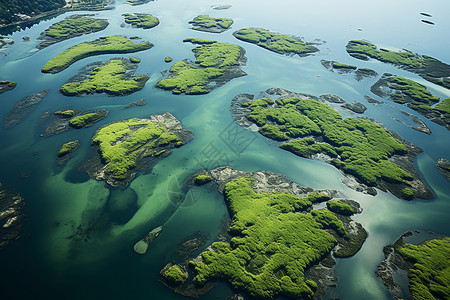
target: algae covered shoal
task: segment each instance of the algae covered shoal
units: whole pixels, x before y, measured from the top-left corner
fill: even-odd
[[[192,20],[188,22],[193,26],[192,29],[199,31],[211,32],[212,33],[220,33],[225,31],[229,29],[233,23],[233,19],[223,18],[217,18],[211,17],[207,15],[201,15],[196,17]]]
[[[415,197],[430,199],[432,194],[421,180],[414,168],[413,162],[416,155],[420,150],[407,143],[402,142],[381,126],[367,119],[349,117],[344,119],[336,110],[318,100],[307,97],[300,98],[286,96],[273,100],[268,97],[249,101],[245,100],[238,104],[243,111],[247,120],[257,125],[261,134],[271,139],[284,142],[279,147],[301,157],[312,158],[319,157],[332,164],[346,174],[352,175],[360,182],[369,187],[377,187],[383,190],[389,190],[399,198],[406,198],[402,190],[406,188],[413,189]],[[400,162],[399,157],[408,158],[408,166]]]
[[[397,299],[404,298],[405,296],[401,287],[402,283],[398,281],[397,269],[408,271],[408,277],[409,299],[450,299],[450,283],[449,279],[450,265],[450,253],[448,250],[450,246],[450,237],[439,237],[428,239],[418,244],[409,243],[404,241],[404,238],[417,234],[419,232],[408,232],[404,234],[392,244],[384,247],[385,259],[378,267],[377,275],[382,278],[384,283],[393,296]]]
[[[41,35],[40,39],[44,40],[38,44],[37,48],[41,49],[49,46],[58,42],[86,34],[100,31],[106,28],[110,23],[105,19],[92,18],[92,15],[86,15],[82,14],[80,15],[74,15],[52,25],[44,31]]]
[[[353,222],[350,218],[336,214],[326,209],[312,209],[312,204],[331,200],[336,191],[318,191],[305,187],[300,187],[282,175],[264,171],[251,173],[233,170],[229,167],[222,167],[210,171],[207,175],[211,177],[224,195],[224,199],[230,213],[231,223],[228,229],[228,238],[214,243],[197,257],[180,264],[179,267],[187,267],[194,287],[185,286],[181,288],[173,287],[176,292],[187,295],[194,289],[202,289],[209,281],[222,280],[228,282],[236,289],[246,292],[255,297],[269,299],[279,296],[283,296],[296,299],[303,298],[310,298],[317,293],[322,296],[326,289],[322,278],[311,275],[314,268],[325,269],[332,274],[331,269],[321,264],[325,257],[334,262],[330,255],[337,244],[341,249],[356,248],[356,253],[365,239],[360,240],[358,245],[350,245],[354,234],[348,230]],[[173,271],[178,276],[177,285],[186,281],[178,270]],[[361,227],[358,231],[366,233]]]
[[[246,75],[240,68],[246,61],[244,49],[236,45],[228,43],[191,39],[184,40],[194,43],[200,43],[200,46],[193,49],[196,61],[192,62],[188,60],[179,61],[170,68],[168,77],[157,82],[156,87],[167,90],[171,90],[175,94],[185,93],[186,94],[204,94],[208,93],[215,88],[219,87],[234,78]]]
[[[389,99],[399,104],[405,104],[410,108],[418,112],[434,122],[450,130],[450,98],[443,99],[442,101],[437,97],[432,95],[425,86],[412,80],[386,73],[371,87],[371,91],[375,94],[381,97],[389,97]]]
[[[401,68],[417,74],[426,80],[450,89],[450,65],[444,63],[430,56],[415,54],[408,50],[398,51],[392,51],[382,48],[378,49],[377,46],[369,42],[360,40],[350,40],[346,47],[347,51],[352,57],[363,60],[367,60],[371,58],[387,63],[390,63]]]
[[[299,39],[291,36],[270,31],[263,28],[245,28],[232,33],[237,39],[257,45],[266,49],[280,54],[305,56],[313,53],[319,51],[317,48],[307,43],[303,42]]]
[[[44,73],[57,73],[65,69],[75,62],[86,57],[104,54],[131,53],[149,49],[154,46],[149,42],[143,42],[136,44],[124,36],[109,36],[105,37],[101,37],[93,41],[80,43],[62,52],[45,64],[41,71]]]
[[[12,90],[16,87],[17,83],[15,82],[5,80],[1,80],[3,81],[0,81],[0,94],[1,94],[8,91]]]
[[[105,93],[112,96],[119,96],[131,94],[142,89],[149,78],[147,75],[142,75],[134,77],[132,75],[132,71],[136,69],[136,60],[133,64],[130,60],[122,58],[110,59],[105,63],[93,68],[88,78],[80,81],[71,81],[65,84],[60,88],[60,92],[64,95],[69,96],[79,96],[91,93]]]
[[[161,115],[155,115],[142,119],[135,118],[111,123],[98,129],[92,139],[92,146],[98,149],[98,153],[100,160],[95,160],[87,163],[86,170],[90,176],[99,180],[104,180],[110,185],[114,187],[125,187],[134,178],[136,171],[143,170],[147,167],[147,163],[170,154],[170,149],[176,147],[180,147],[188,142],[192,139],[192,134],[181,126],[180,122],[168,112]]]
[[[139,13],[132,14],[128,13],[124,14],[123,14],[126,23],[134,26],[138,28],[149,29],[157,26],[160,22],[158,18],[153,16],[149,14]]]

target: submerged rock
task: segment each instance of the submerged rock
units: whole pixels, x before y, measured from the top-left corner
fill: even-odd
[[[13,241],[19,239],[22,231],[22,222],[25,218],[23,210],[25,204],[24,200],[19,194],[12,191],[3,187],[0,182],[0,250],[4,249],[7,246]]]
[[[4,128],[9,128],[13,127],[22,121],[35,109],[35,105],[39,104],[49,91],[49,89],[45,90],[31,94],[19,100],[11,109],[4,121]]]

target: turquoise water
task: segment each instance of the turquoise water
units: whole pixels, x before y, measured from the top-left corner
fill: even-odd
[[[449,185],[435,167],[436,158],[449,156],[450,139],[447,130],[423,118],[433,133],[428,135],[412,130],[391,118],[401,114],[395,106],[415,115],[415,111],[393,104],[373,105],[365,102],[363,95],[371,95],[369,88],[378,78],[355,81],[352,75],[341,75],[327,71],[320,63],[321,58],[375,69],[380,75],[386,71],[422,82],[441,98],[450,96],[449,91],[424,81],[418,76],[375,61],[364,62],[353,59],[344,50],[349,39],[366,39],[378,44],[430,55],[446,63],[450,62],[450,40],[445,38],[450,26],[448,1],[379,1],[362,5],[357,1],[319,1],[304,3],[297,1],[259,1],[257,6],[240,0],[227,1],[233,8],[221,11],[212,10],[209,6],[219,3],[203,0],[188,1],[161,0],[135,7],[116,0],[115,9],[96,13],[111,22],[106,30],[62,42],[37,52],[33,50],[41,31],[74,12],[43,21],[31,28],[12,34],[15,44],[0,53],[0,80],[18,81],[17,88],[0,96],[0,120],[4,118],[17,100],[31,93],[50,88],[49,94],[23,122],[9,130],[0,129],[0,181],[13,187],[25,197],[27,218],[22,239],[0,253],[0,262],[5,271],[0,278],[8,299],[183,299],[159,283],[159,271],[168,262],[176,259],[176,246],[188,236],[198,231],[208,234],[212,242],[227,211],[220,194],[204,189],[190,190],[186,197],[180,191],[181,183],[191,174],[206,165],[215,166],[228,164],[237,169],[247,171],[268,170],[285,174],[299,184],[319,189],[330,188],[339,190],[344,197],[358,201],[365,211],[354,218],[369,231],[369,237],[360,252],[352,258],[338,260],[335,271],[339,278],[338,287],[329,289],[329,296],[344,299],[390,299],[375,273],[376,267],[383,257],[382,248],[391,243],[404,231],[417,229],[450,235],[447,217],[450,208]],[[228,133],[237,130],[229,109],[231,99],[240,92],[257,94],[271,87],[282,87],[293,91],[316,95],[330,93],[339,95],[349,102],[361,101],[369,108],[364,115],[375,118],[424,150],[415,164],[437,197],[430,201],[404,201],[381,191],[374,197],[355,192],[341,183],[342,173],[325,163],[300,158],[279,149],[258,134],[240,129],[239,134],[245,142],[246,149],[226,142]],[[76,170],[89,155],[89,142],[97,127],[112,121],[161,113],[171,111],[194,135],[194,139],[133,181],[128,189],[112,191]],[[137,35],[156,45],[150,50],[129,55],[143,59],[135,73],[151,76],[143,90],[125,97],[108,97],[103,94],[69,98],[58,93],[58,88],[88,63],[107,60],[119,55],[104,55],[83,59],[58,74],[43,74],[39,71],[49,59],[65,49],[80,42],[111,34]],[[181,43],[186,36],[236,43],[246,49],[248,61],[243,69],[248,75],[234,80],[206,95],[198,96],[173,95],[153,87],[168,67],[163,58],[170,55],[175,61],[193,57],[191,44]],[[282,56],[237,40],[231,34],[235,29],[256,26],[304,37],[306,41],[323,40],[319,54],[304,58]],[[45,112],[69,107],[86,110],[104,108],[110,110],[109,116],[91,128],[70,131],[48,138],[40,137],[39,117]],[[232,30],[219,34],[191,31],[187,22],[199,14],[234,18]],[[146,12],[157,16],[162,21],[158,27],[148,30],[122,27],[122,14],[127,12]],[[133,245],[151,229],[162,224],[165,228],[144,257],[133,253]],[[75,138],[80,140],[82,146],[65,166],[57,166],[55,155],[61,144]],[[234,292],[223,283],[201,299],[225,299]],[[420,22],[422,10],[432,14],[435,27]],[[143,98],[148,105],[123,110],[124,105]],[[205,153],[213,147],[222,158],[209,160]],[[31,172],[31,178],[20,178],[21,172]],[[70,239],[78,230],[80,224],[82,234]],[[30,36],[30,42],[22,42],[22,36]]]

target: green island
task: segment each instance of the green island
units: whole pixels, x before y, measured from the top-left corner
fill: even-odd
[[[75,151],[79,146],[80,144],[79,140],[73,140],[75,141],[70,141],[66,143],[63,144],[57,154],[57,157],[60,158],[66,156],[71,153]]]
[[[100,31],[105,29],[109,24],[106,19],[100,19],[91,17],[91,15],[79,14],[81,15],[76,15],[70,16],[63,20],[52,25],[44,31],[39,39],[44,40],[38,44],[37,48],[42,49],[58,42],[86,34]]]
[[[164,60],[167,64],[168,63],[172,62],[173,60],[171,57],[167,56],[164,58]]]
[[[154,46],[149,42],[143,42],[136,44],[124,36],[108,36],[106,37],[101,37],[93,41],[80,43],[62,52],[45,64],[41,71],[44,73],[57,73],[65,69],[75,62],[84,58],[97,55],[104,54],[131,53],[149,49]]]
[[[75,109],[63,109],[53,112],[46,112],[40,119],[41,126],[45,128],[45,132],[39,135],[43,137],[48,137],[57,134],[59,134],[67,130],[73,129],[77,129],[86,128],[91,126],[103,119],[106,118],[110,111],[103,109],[99,110],[83,111]]]
[[[229,29],[233,23],[233,19],[221,18],[214,18],[207,15],[200,15],[188,22],[193,26],[192,29],[194,30],[215,33],[220,33],[225,31]]]
[[[168,264],[164,269],[166,274],[171,269],[176,277],[175,284],[168,281],[166,285],[185,296],[198,296],[197,291],[202,289],[212,281],[219,280],[229,282],[234,288],[248,293],[257,298],[271,299],[277,296],[283,296],[295,299],[308,299],[314,296],[323,296],[326,291],[326,274],[331,276],[335,262],[332,256],[336,245],[351,256],[359,250],[367,235],[364,229],[359,225],[356,233],[350,231],[350,223],[356,224],[347,216],[336,214],[327,209],[312,209],[313,204],[330,200],[337,192],[328,190],[318,191],[305,187],[300,187],[282,175],[265,171],[250,173],[234,170],[229,167],[222,167],[210,171],[208,175],[214,180],[222,193],[230,214],[231,222],[228,229],[228,238],[215,242],[197,257],[176,265]],[[365,236],[356,244],[350,243],[360,233]],[[314,276],[312,270],[321,270],[320,275]],[[186,279],[181,269],[186,270],[190,279]],[[166,281],[172,280],[162,273]]]
[[[1,94],[8,91],[12,90],[16,87],[17,83],[15,82],[5,80],[1,80],[3,81],[0,81],[0,94]]]
[[[208,93],[215,88],[219,87],[234,78],[246,75],[246,73],[240,69],[240,66],[245,64],[246,60],[245,55],[245,50],[237,45],[221,42],[208,41],[193,39],[184,40],[201,45],[192,50],[197,61],[193,62],[187,60],[179,61],[170,68],[168,77],[157,82],[156,87],[167,90],[171,90],[173,94],[178,94],[182,93],[195,95],[196,94],[204,94]]]
[[[125,17],[125,23],[130,24],[133,26],[138,28],[149,29],[157,26],[160,22],[158,18],[153,16],[149,14],[139,13],[132,14],[128,13],[122,15]]]
[[[444,63],[432,57],[424,55],[415,54],[408,50],[398,52],[385,49],[377,49],[376,45],[366,41],[358,40],[353,40],[348,42],[346,49],[350,56],[358,59],[365,60],[372,58],[386,63],[390,63],[401,68],[417,74],[426,80],[450,89],[450,65]]]
[[[375,94],[381,97],[385,97],[389,96],[389,99],[400,104],[405,104],[410,108],[418,112],[434,122],[450,130],[450,98],[443,99],[440,103],[439,97],[434,96],[429,92],[425,86],[412,80],[385,73],[371,88],[371,91]]]
[[[348,117],[344,119],[335,109],[319,101],[306,96],[302,98],[285,96],[274,100],[267,97],[250,101],[245,96],[236,108],[244,113],[246,121],[258,125],[260,134],[270,139],[283,142],[279,147],[304,158],[320,158],[341,170],[344,174],[353,176],[361,183],[368,187],[376,187],[384,190],[388,190],[398,197],[405,199],[406,198],[402,190],[406,188],[413,190],[416,198],[431,199],[432,195],[415,170],[413,162],[418,151],[411,149],[410,143],[403,142],[393,136],[392,133],[368,119]],[[395,159],[400,157],[408,158],[408,166]]]
[[[379,74],[375,71],[367,68],[359,68],[355,66],[341,63],[335,61],[321,60],[321,64],[327,69],[332,72],[336,72],[339,74],[346,74],[353,73],[356,80],[359,81],[365,78],[374,78]]]
[[[233,33],[233,36],[240,40],[254,44],[279,54],[289,55],[293,55],[306,56],[318,51],[320,50],[313,46],[308,43],[303,42],[298,38],[287,35],[274,32],[261,28],[245,28],[237,31]]]
[[[192,139],[192,135],[190,131],[182,128],[180,122],[173,116],[169,113],[151,116],[147,119],[141,119],[135,118],[111,123],[99,128],[92,139],[92,146],[98,149],[99,160],[94,164],[86,166],[87,173],[93,178],[100,180],[104,180],[110,185],[114,187],[125,187],[134,178],[136,171],[145,170],[147,163],[169,155],[171,148],[180,147],[188,142]]]
[[[131,60],[123,58],[119,58],[115,59],[112,59],[101,65],[93,68],[88,78],[80,81],[74,81],[64,84],[60,89],[61,93],[66,96],[79,96],[91,93],[105,93],[112,96],[121,96],[133,93],[142,89],[149,78],[147,75],[142,75],[134,77],[132,75],[133,72],[126,72],[130,70],[134,71],[138,67]]]
[[[416,233],[408,232],[399,237],[394,244],[389,245],[384,248],[385,260],[378,266],[377,275],[381,278],[388,289],[395,298],[399,299],[404,297],[400,283],[395,281],[397,277],[395,275],[397,268],[408,272],[409,299],[450,299],[450,284],[448,275],[450,271],[450,253],[448,250],[450,246],[450,237],[439,237],[425,240],[417,245],[405,242],[404,238],[414,235]]]

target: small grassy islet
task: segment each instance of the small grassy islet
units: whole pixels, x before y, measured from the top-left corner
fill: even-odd
[[[176,63],[170,68],[168,77],[157,82],[156,87],[171,91],[175,94],[185,93],[186,94],[205,94],[209,92],[219,84],[210,85],[211,81],[222,82],[230,80],[231,78],[222,79],[225,75],[230,74],[229,78],[246,74],[241,71],[235,75],[231,74],[232,69],[240,66],[240,61],[244,54],[244,50],[237,45],[226,43],[200,40],[201,45],[193,49],[194,54],[196,59],[195,63],[184,61],[180,61]],[[186,41],[197,43],[196,39],[186,39]]]
[[[63,144],[57,154],[57,157],[60,158],[69,154],[73,152],[79,147],[80,143],[78,140],[74,140]]]
[[[104,64],[93,69],[88,79],[80,81],[66,83],[60,88],[60,92],[64,95],[69,96],[77,96],[90,93],[102,93],[104,92],[110,95],[119,96],[130,94],[142,89],[149,78],[147,75],[142,75],[134,77],[126,73],[128,69],[133,69],[130,65],[125,63],[124,60],[118,59],[112,59]]]
[[[108,36],[106,37],[101,37],[93,41],[80,43],[62,52],[45,64],[41,71],[44,73],[57,73],[65,69],[75,62],[86,57],[104,54],[127,53],[131,53],[149,49],[154,46],[149,42],[143,42],[136,44],[124,36]]]
[[[69,125],[70,127],[78,129],[83,128],[90,124],[94,123],[103,118],[104,118],[104,115],[97,113],[93,112],[95,113],[90,113],[84,114],[74,117],[69,121]]]
[[[277,33],[261,28],[244,28],[232,33],[237,39],[257,45],[271,51],[281,54],[296,54],[300,56],[304,56],[319,51],[316,47],[307,44],[298,39],[295,38],[288,35]]]
[[[171,147],[179,147],[184,144],[179,137],[162,125],[149,119],[140,119],[134,118],[132,119],[115,122],[102,127],[97,130],[92,140],[92,144],[98,148],[102,160],[106,166],[105,172],[113,178],[117,180],[121,180],[125,179],[129,171],[136,167],[137,161],[145,157],[150,157],[161,151],[162,148]]]
[[[139,28],[148,29],[155,27],[160,23],[159,19],[149,14],[137,13],[133,14],[127,13],[122,15],[125,17],[125,22]]]
[[[219,33],[229,29],[233,23],[233,19],[221,18],[217,18],[211,17],[207,15],[201,15],[196,17],[188,23],[193,25],[192,29],[200,31],[212,32]]]
[[[3,81],[0,81],[0,94],[1,94],[10,90],[13,90],[17,85],[17,83],[15,82],[5,80],[1,80]]]
[[[87,15],[74,15],[52,25],[44,31],[43,36],[44,41],[40,43],[37,47],[41,49],[49,46],[55,43],[88,33],[98,32],[106,28],[109,24],[107,20],[105,19],[92,18],[91,16]]]

